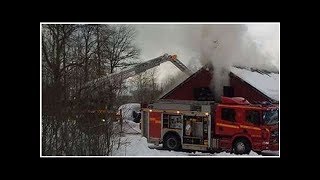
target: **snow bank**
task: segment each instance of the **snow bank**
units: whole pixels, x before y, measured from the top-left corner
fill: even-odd
[[[134,110],[135,111],[138,112],[140,109],[140,104],[138,103],[130,103],[122,105],[118,108],[119,112],[121,109],[122,113],[122,117],[126,120],[131,121],[135,120],[134,119],[132,115]]]
[[[132,121],[128,120],[124,120],[123,122],[122,129],[124,133],[129,134],[141,134],[140,125],[139,123],[136,123]]]
[[[138,103],[130,103],[122,105],[118,108],[119,112],[121,109],[123,121],[122,129],[124,133],[129,134],[141,134],[140,125],[141,124],[133,122],[134,118],[133,117],[133,111],[139,112],[140,110],[140,104]]]
[[[265,74],[260,73],[246,69],[231,67],[230,71],[237,76],[242,79],[246,82],[254,87],[270,98],[274,100],[279,101],[279,74],[275,73]]]

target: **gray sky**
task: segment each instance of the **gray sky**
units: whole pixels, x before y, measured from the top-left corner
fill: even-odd
[[[200,26],[202,25],[194,24],[136,24],[135,27],[137,31],[136,43],[141,50],[141,59],[144,61],[163,55],[165,53],[177,55],[179,60],[183,62],[187,66],[191,64],[201,66],[199,59],[200,55],[197,45],[201,35]],[[270,62],[279,68],[279,35],[280,29],[279,24],[249,24],[248,27],[247,36],[251,38],[255,42],[261,51],[270,55]],[[169,77],[174,75],[179,71],[171,62],[167,62],[157,67],[158,69],[158,81],[161,82],[165,81]]]

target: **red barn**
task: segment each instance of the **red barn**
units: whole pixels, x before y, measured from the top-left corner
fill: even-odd
[[[224,96],[237,96],[246,98],[251,103],[257,102],[268,101],[274,103],[279,103],[279,72],[272,72],[264,70],[260,70],[251,68],[235,67],[231,67],[229,75],[230,86],[224,86]],[[213,77],[213,70],[212,66],[208,65],[203,67],[170,91],[161,97],[160,99],[165,100],[187,100],[210,101],[215,101],[215,97],[214,93],[210,89],[210,84]]]

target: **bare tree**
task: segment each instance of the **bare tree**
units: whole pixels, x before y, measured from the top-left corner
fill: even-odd
[[[131,26],[115,25],[65,25],[51,24],[42,26],[42,71],[43,81],[42,85],[43,105],[43,155],[108,155],[112,154],[112,147],[118,135],[112,122],[117,121],[113,111],[108,111],[102,116],[91,112],[98,109],[103,110],[105,106],[109,106],[108,110],[113,110],[113,107],[119,95],[123,93],[125,87],[121,78],[118,81],[106,82],[91,91],[80,94],[74,99],[71,95],[71,89],[80,89],[84,83],[133,64],[140,52],[133,43],[134,37],[134,30]]]
[[[67,68],[76,65],[66,60],[66,45],[69,40],[71,35],[75,30],[77,26],[73,25],[59,25],[51,24],[49,25],[43,25],[42,38],[42,59],[45,64],[43,67],[46,72],[48,82],[43,83],[47,86],[43,91],[43,95],[44,113],[47,115],[44,123],[47,123],[44,129],[46,130],[50,129],[54,133],[49,136],[54,137],[54,140],[50,139],[49,148],[48,152],[62,154],[62,148],[63,144],[59,139],[64,135],[61,130],[61,125],[64,123],[60,123],[63,119],[63,101],[62,96],[65,88],[66,82],[63,83],[63,75]]]
[[[102,46],[107,55],[106,58],[110,67],[110,73],[114,73],[116,68],[125,67],[129,65],[134,64],[129,60],[136,59],[140,53],[140,51],[133,43],[134,38],[136,33],[133,27],[132,26],[124,25],[118,25],[110,27],[110,31],[111,35],[103,38],[104,42]]]
[[[135,37],[135,31],[132,26],[124,25],[117,25],[115,26],[111,26],[108,32],[107,36],[102,37],[102,50],[106,53],[105,57],[108,63],[109,67],[109,73],[114,73],[118,67],[119,68],[127,67],[135,63],[131,62],[136,59],[141,51],[132,43]],[[107,100],[108,98],[107,108],[111,110],[114,108],[115,100],[116,95],[117,87],[121,87],[122,81],[120,78],[119,84],[109,83],[108,94]]]
[[[62,74],[66,71],[68,67],[74,66],[80,64],[69,62],[64,58],[65,54],[64,55],[66,44],[70,37],[73,32],[75,31],[76,27],[75,25],[62,25],[50,24],[48,25],[43,25],[42,38],[42,58],[45,63],[44,67],[50,72],[49,83],[52,83],[52,91],[50,91],[51,95],[54,99],[53,101],[56,105],[61,100],[62,90]]]
[[[84,62],[83,66],[84,72],[84,80],[86,83],[89,79],[89,66],[90,66],[93,54],[93,48],[96,42],[96,41],[93,36],[94,34],[94,26],[92,25],[82,25],[80,28],[83,41],[84,45],[84,49],[82,53],[83,62]]]
[[[160,87],[156,81],[156,74],[157,72],[155,68],[147,71],[136,76],[130,80],[129,81],[131,89],[131,91],[134,101],[141,103],[149,103],[157,99],[161,93],[161,91]]]

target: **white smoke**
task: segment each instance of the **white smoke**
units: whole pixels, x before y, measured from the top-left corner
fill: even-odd
[[[277,67],[274,66],[271,62],[272,57],[267,54],[262,52],[262,50],[258,48],[256,42],[253,41],[247,33],[248,29],[246,25],[234,24],[217,24],[213,25],[202,25],[201,35],[202,34],[200,42],[200,60],[203,65],[210,63],[212,64],[214,69],[213,78],[211,85],[212,90],[214,90],[216,99],[217,101],[223,93],[223,86],[229,86],[229,71],[230,67],[235,65],[239,66],[250,67],[269,70],[273,71],[277,71]]]
[[[211,88],[214,90],[217,101],[222,94],[224,86],[228,85],[229,81],[229,68],[235,65],[277,71],[279,62],[278,58],[279,48],[275,41],[270,41],[278,34],[272,34],[264,40],[268,40],[268,49],[273,48],[274,52],[266,51],[266,41],[259,41],[261,37],[254,39],[248,31],[248,26],[244,24],[208,24],[204,25],[197,24],[187,25],[135,25],[140,31],[140,44],[142,47],[142,55],[146,57],[142,59],[149,59],[166,53],[173,54],[177,54],[179,59],[185,64],[199,64],[199,60],[203,66],[211,62],[214,68],[214,76]],[[165,65],[160,66],[161,80],[165,80],[180,71],[171,64]],[[255,25],[259,28],[270,27],[269,25]],[[279,37],[275,37],[277,42]]]

